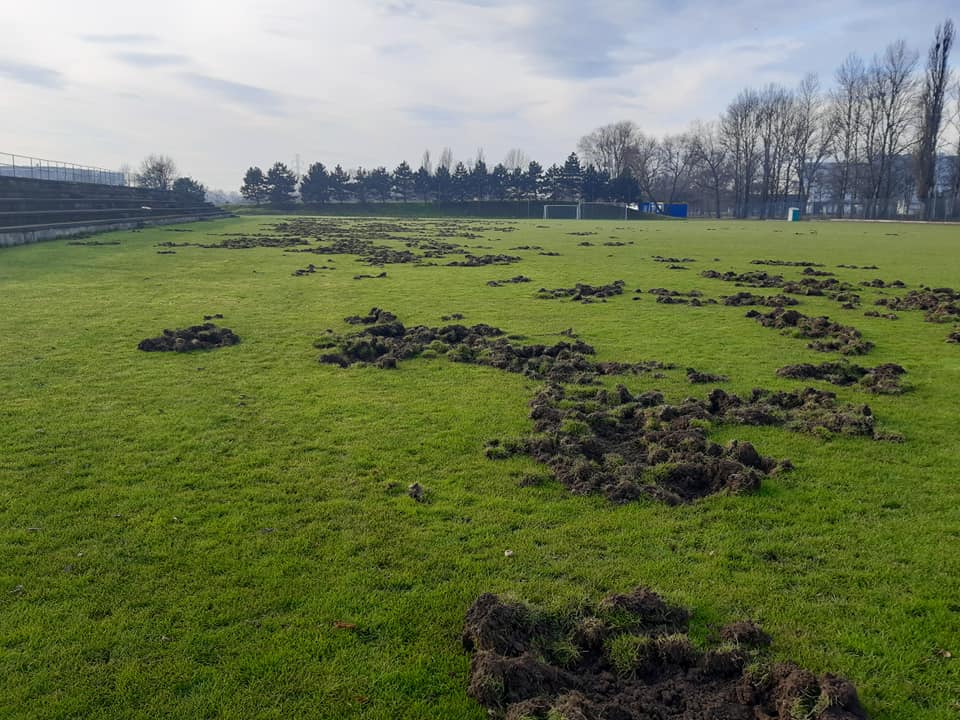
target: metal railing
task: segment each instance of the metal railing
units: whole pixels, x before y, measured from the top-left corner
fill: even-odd
[[[88,183],[117,186],[132,186],[134,182],[133,174],[108,169],[9,153],[0,152],[0,176],[56,181]]]

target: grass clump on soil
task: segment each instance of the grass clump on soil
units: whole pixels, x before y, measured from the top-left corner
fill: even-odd
[[[825,352],[838,352],[844,355],[864,355],[874,347],[872,342],[864,339],[859,331],[855,328],[832,321],[827,316],[809,317],[795,310],[786,310],[782,307],[778,307],[768,313],[761,313],[755,310],[748,311],[746,317],[755,319],[765,327],[783,330],[797,337],[812,340],[808,345],[810,349]]]
[[[568,718],[637,720],[654,717],[663,719],[722,718],[749,720],[760,717],[787,720],[866,720],[854,685],[828,672],[819,677],[791,662],[765,663],[771,638],[753,622],[741,621],[722,627],[718,644],[706,649],[697,648],[688,635],[689,614],[685,609],[670,605],[648,588],[638,587],[629,593],[614,595],[570,611],[552,611],[504,600],[491,593],[482,594],[467,611],[462,638],[463,647],[472,654],[468,694],[494,716],[510,720]],[[561,656],[555,654],[558,647],[565,648]]]
[[[186,352],[200,350],[206,350],[235,345],[240,342],[240,338],[228,328],[222,328],[209,322],[200,325],[196,325],[183,329],[172,330],[164,329],[161,335],[157,337],[144,339],[138,345],[138,349],[148,352]]]

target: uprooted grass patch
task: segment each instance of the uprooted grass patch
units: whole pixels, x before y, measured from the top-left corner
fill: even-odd
[[[729,306],[766,306],[770,307],[789,306],[794,306],[800,303],[796,299],[783,295],[767,296],[754,294],[747,292],[739,292],[733,295],[723,297],[723,304]]]
[[[766,314],[753,310],[747,313],[746,317],[755,319],[765,327],[782,330],[797,337],[811,340],[807,347],[822,352],[838,352],[844,355],[864,355],[873,348],[873,343],[864,339],[858,330],[850,326],[845,326],[830,320],[827,316],[809,317],[795,310],[778,307]]]
[[[758,489],[762,478],[777,470],[790,469],[793,464],[761,456],[750,443],[733,441],[724,447],[708,440],[708,429],[718,423],[781,427],[828,437],[834,434],[883,438],[875,432],[871,408],[838,403],[835,394],[810,388],[793,392],[773,392],[756,388],[747,400],[715,388],[706,400],[688,399],[678,405],[667,404],[662,394],[653,390],[634,396],[622,384],[613,391],[570,391],[551,384],[532,400],[530,417],[534,422],[534,434],[518,440],[490,440],[486,451],[491,460],[525,454],[548,466],[555,478],[576,494],[602,494],[617,504],[647,496],[674,505],[721,492],[738,493]]]
[[[901,297],[881,298],[876,301],[877,305],[885,307],[892,311],[913,310],[920,310],[925,312],[925,320],[929,322],[951,322],[960,321],[960,292],[950,288],[942,288],[913,290]]]
[[[212,349],[234,345],[240,342],[240,338],[228,328],[221,328],[212,323],[208,322],[203,324],[175,330],[164,329],[161,335],[157,337],[144,339],[138,345],[138,349],[148,352],[183,352]]]
[[[857,287],[849,283],[830,277],[819,279],[814,276],[822,273],[807,267],[804,274],[809,275],[797,281],[786,280],[782,275],[774,275],[761,271],[752,271],[744,273],[729,271],[721,273],[715,270],[706,270],[701,273],[702,277],[734,283],[739,286],[766,288],[781,288],[784,293],[807,296],[824,296],[842,303],[851,308],[859,305],[861,298],[856,293]]]
[[[835,362],[824,362],[819,365],[805,364],[788,365],[777,370],[777,375],[782,377],[807,380],[812,379],[824,380],[838,386],[848,386],[857,384],[870,392],[878,394],[900,394],[905,391],[900,381],[906,370],[898,364],[888,363],[869,368],[844,361]]]
[[[581,384],[595,384],[602,375],[640,374],[671,367],[655,361],[632,363],[594,361],[595,348],[580,340],[563,341],[550,345],[539,344],[525,345],[514,344],[501,329],[484,324],[469,326],[454,324],[441,327],[414,326],[407,328],[394,314],[374,307],[367,315],[346,317],[347,324],[365,326],[359,332],[341,336],[329,331],[326,336],[315,343],[315,347],[325,351],[319,358],[319,362],[344,367],[359,364],[372,364],[385,369],[396,368],[400,361],[420,356],[431,357],[445,356],[450,361],[483,365],[522,374],[532,379]]]
[[[480,595],[467,612],[462,637],[463,648],[472,653],[468,694],[496,717],[512,720],[683,720],[724,718],[730,720],[862,720],[866,718],[853,684],[829,673],[818,677],[792,663],[770,663],[766,654],[772,638],[750,620],[725,625],[705,650],[694,645],[688,634],[689,611],[668,603],[649,588],[638,587],[628,593],[618,594],[567,611],[553,611],[519,602],[506,601],[491,593]]]
[[[558,288],[550,290],[542,287],[535,296],[541,299],[571,298],[572,301],[588,303],[599,299],[601,300],[623,294],[625,284],[624,280],[617,280],[605,285],[595,286],[583,283],[577,283],[571,288]]]

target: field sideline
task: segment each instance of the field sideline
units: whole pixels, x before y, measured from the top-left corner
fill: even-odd
[[[861,288],[862,306],[848,311],[827,297],[801,297],[797,310],[857,327],[877,347],[854,363],[903,365],[909,392],[894,397],[775,376],[781,365],[836,359],[744,317],[747,307],[659,305],[647,289],[660,287],[718,298],[744,289],[699,275],[702,270],[761,270],[801,279],[803,268],[751,266],[752,259],[813,260],[846,282],[902,280],[909,287],[960,287],[958,228],[907,224],[452,220],[400,221],[428,235],[447,225],[478,237],[440,236],[475,252],[520,256],[517,264],[459,267],[389,264],[371,269],[350,256],[288,253],[279,248],[157,247],[157,243],[218,243],[222,233],[265,233],[280,217],[242,218],[95,236],[96,245],[58,241],[0,250],[0,428],[0,718],[485,718],[487,713],[465,694],[470,659],[458,643],[465,610],[487,590],[557,607],[644,584],[693,610],[693,635],[699,640],[730,619],[754,618],[774,637],[774,656],[852,679],[871,718],[945,720],[960,713],[960,494],[957,436],[960,395],[960,346],[944,342],[954,325],[924,322],[922,312],[902,311],[898,321],[863,316],[877,298],[904,292]],[[544,469],[529,459],[488,460],[486,441],[529,434],[528,403],[542,383],[495,369],[427,357],[402,362],[397,370],[319,365],[313,344],[327,330],[350,332],[343,319],[377,306],[390,310],[406,324],[437,326],[452,312],[547,345],[570,327],[605,360],[657,360],[728,376],[727,392],[816,386],[872,408],[881,429],[904,435],[904,443],[800,434],[777,428],[722,426],[710,438],[750,440],[763,455],[791,459],[797,470],[768,478],[755,495],[718,495],[676,508],[646,500],[616,507],[600,496],[575,496],[557,482],[519,488],[520,476]],[[198,353],[142,353],[137,342],[217,313],[243,339],[237,346]],[[635,391],[658,389],[671,401],[705,396],[715,385],[690,385],[681,371],[616,379]],[[536,290],[623,279],[627,293],[592,304],[535,298]],[[414,481],[427,488],[429,503],[415,503],[405,492]],[[673,270],[654,255],[692,259]],[[486,285],[523,273],[532,283]],[[337,268],[293,277],[309,263]]]

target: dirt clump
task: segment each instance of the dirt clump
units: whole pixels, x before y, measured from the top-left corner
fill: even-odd
[[[415,482],[409,486],[407,492],[408,496],[416,502],[422,503],[426,502],[426,489],[418,483]]]
[[[863,316],[868,317],[881,318],[891,320],[898,320],[899,316],[894,313],[881,313],[877,311],[866,311]]]
[[[756,625],[745,620],[722,628],[721,642],[701,651],[688,636],[688,612],[663,600],[656,592],[641,586],[632,591],[568,610],[555,610],[502,599],[489,593],[480,596],[467,612],[462,638],[463,647],[472,654],[468,693],[494,717],[503,720],[729,720],[797,720],[867,720],[853,684],[829,673],[818,677],[791,663],[769,663],[766,653],[771,639]]]
[[[121,245],[120,241],[111,241],[89,240],[83,241],[76,240],[72,241],[69,241],[65,244],[73,246],[110,246]]]
[[[523,275],[519,275],[508,279],[502,280],[492,280],[487,282],[487,285],[491,287],[500,287],[506,284],[515,284],[532,282],[532,279]]]
[[[196,325],[183,329],[171,330],[165,329],[159,337],[143,339],[138,345],[138,349],[148,352],[183,352],[212,349],[234,345],[240,343],[240,338],[228,328],[221,328],[209,322],[200,325]]]
[[[889,298],[881,298],[876,301],[876,305],[885,307],[892,311],[915,310],[925,311],[925,320],[929,322],[954,322],[960,320],[960,292],[950,288],[923,288],[910,291],[904,296]]]
[[[755,319],[765,327],[783,330],[798,337],[812,340],[807,346],[811,349],[824,352],[838,352],[845,355],[862,355],[873,349],[873,343],[862,338],[861,333],[853,327],[841,325],[824,316],[818,317],[809,317],[795,310],[778,307],[765,314],[755,310],[748,311],[746,317]]]
[[[348,324],[365,326],[358,332],[343,336],[330,331],[313,346],[324,351],[318,359],[320,363],[346,367],[359,364],[373,364],[384,369],[393,369],[401,361],[421,356],[436,357],[442,355],[454,362],[482,365],[520,374],[535,380],[589,385],[598,383],[601,376],[645,373],[669,367],[655,361],[634,363],[600,362],[593,359],[595,348],[580,340],[558,342],[553,344],[514,345],[501,329],[483,324],[468,326],[456,324],[439,327],[416,326],[407,328],[394,314],[375,307],[367,315],[347,318]]]
[[[946,343],[960,343],[960,330],[953,330],[947,338]]]
[[[387,277],[387,272],[383,271],[378,274],[374,275],[368,274],[358,274],[353,276],[353,280],[372,279],[381,279]]]
[[[799,267],[811,268],[823,267],[823,264],[810,261],[791,261],[775,259],[770,259],[766,260],[753,260],[749,263],[753,265],[776,266]]]
[[[647,292],[656,296],[656,301],[661,304],[681,304],[695,307],[699,307],[705,304],[717,304],[717,300],[710,298],[703,299],[703,293],[697,290],[691,290],[687,292],[676,291],[665,288],[651,288]]]
[[[686,371],[687,380],[692,384],[710,384],[714,383],[727,382],[729,378],[723,375],[700,372],[693,368],[687,368]]]
[[[839,386],[849,386],[858,384],[864,389],[876,394],[902,394],[904,390],[900,383],[901,378],[907,371],[899,365],[891,363],[883,364],[873,368],[869,368],[843,361],[825,362],[819,365],[805,364],[789,365],[778,369],[777,375],[786,378],[807,380],[812,379],[823,380]]]
[[[550,290],[542,287],[537,293],[537,297],[543,299],[551,299],[569,297],[574,301],[589,303],[599,299],[601,300],[623,294],[625,282],[620,279],[606,285],[594,286],[583,283],[577,283],[571,288],[558,288]]]
[[[852,269],[873,270],[877,270],[880,268],[875,265],[870,265],[860,266],[849,264],[841,264],[836,266],[839,268]]]
[[[670,257],[665,257],[658,255],[652,256],[653,262],[675,264],[696,262],[695,258],[682,257],[684,258]]]
[[[784,306],[794,306],[800,302],[795,299],[782,294],[773,296],[756,295],[748,292],[739,292],[734,295],[723,297],[723,304],[730,306],[753,306],[755,305],[773,307]]]
[[[467,253],[464,261],[454,261],[446,264],[452,267],[478,267],[488,265],[504,265],[518,262],[522,259],[517,256],[512,256],[503,254],[475,256]]]
[[[900,280],[895,280],[891,282],[886,282],[881,279],[875,279],[874,280],[860,282],[861,286],[871,288],[893,288],[902,289],[906,287],[906,284]]]

